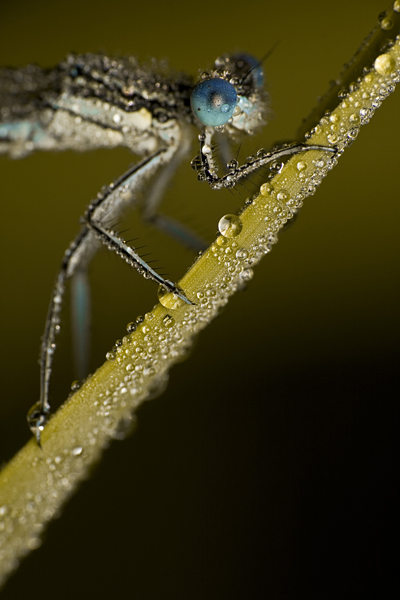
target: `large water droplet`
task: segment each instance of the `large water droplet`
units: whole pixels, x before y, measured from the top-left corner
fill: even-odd
[[[396,64],[394,59],[388,54],[382,54],[376,58],[374,65],[375,70],[381,75],[385,75],[391,73],[395,68]]]
[[[218,228],[221,234],[225,237],[232,238],[237,236],[241,233],[242,229],[242,223],[241,219],[237,216],[232,214],[227,214],[221,218],[218,224]]]

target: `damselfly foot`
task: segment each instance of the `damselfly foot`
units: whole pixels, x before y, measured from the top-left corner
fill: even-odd
[[[32,406],[27,415],[28,425],[38,444],[41,448],[41,435],[44,428],[49,418],[49,412],[42,409],[42,403],[39,401]]]

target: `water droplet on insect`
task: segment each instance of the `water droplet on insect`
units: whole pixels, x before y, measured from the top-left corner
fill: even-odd
[[[237,236],[241,233],[242,229],[242,223],[241,219],[237,216],[232,214],[227,214],[221,218],[218,224],[218,228],[221,234],[225,237],[232,238]]]
[[[174,310],[179,308],[185,304],[184,300],[179,296],[172,292],[166,292],[165,288],[161,284],[158,289],[158,298],[160,302],[164,307],[169,309]]]
[[[394,59],[388,54],[382,54],[376,58],[374,65],[375,70],[381,75],[385,75],[391,73],[395,68],[396,64]]]
[[[277,160],[272,162],[271,161],[269,168],[271,172],[279,174],[282,170],[284,166],[284,163]]]
[[[106,353],[106,358],[109,362],[110,361],[114,360],[116,356],[115,353],[110,351]]]
[[[38,431],[42,432],[47,421],[47,416],[44,414],[42,406],[39,401],[32,406],[27,415],[27,419],[29,427],[34,436],[36,436]]]

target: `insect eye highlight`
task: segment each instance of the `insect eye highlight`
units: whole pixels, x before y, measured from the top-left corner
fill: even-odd
[[[191,96],[191,107],[194,115],[206,126],[220,126],[225,124],[233,116],[233,112],[238,102],[238,97],[234,86],[224,79],[218,78],[212,78],[203,81],[196,85],[193,90]]]

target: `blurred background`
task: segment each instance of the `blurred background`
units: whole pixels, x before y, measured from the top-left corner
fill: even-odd
[[[3,591],[4,600],[28,597],[86,598],[89,593],[98,600],[124,594],[141,600],[253,598],[388,598],[397,563],[391,545],[397,539],[398,477],[399,236],[398,232],[399,188],[393,169],[398,161],[400,91],[389,98],[315,194],[307,200],[294,226],[281,234],[279,243],[257,268],[247,290],[233,298],[219,318],[201,334],[189,359],[173,368],[165,394],[139,409],[137,432],[124,442],[114,442],[93,474],[48,529],[43,546],[28,557]],[[211,3],[95,1],[1,0],[0,64],[18,66],[33,62],[50,68],[71,52],[103,51],[114,55],[133,54],[141,60],[168,58],[172,69],[197,74],[223,52],[243,50],[261,58],[275,43],[279,44],[264,66],[272,105],[269,124],[261,134],[243,144],[240,155],[293,138],[299,125],[372,28],[388,0],[366,0],[362,3],[308,1]],[[65,249],[79,229],[79,218],[101,187],[123,173],[134,159],[125,149],[81,154],[35,154],[18,162],[0,156],[2,229],[1,236],[1,336],[0,461],[6,462],[30,438],[24,416],[39,394],[38,355],[52,284]],[[123,337],[126,324],[153,307],[157,289],[103,250],[92,264],[93,310],[91,372],[99,366],[117,338]],[[185,163],[165,197],[164,212],[181,217],[211,242],[221,215],[236,211],[247,197],[209,191]],[[139,222],[135,214],[127,225],[165,266],[173,280],[179,279],[192,262],[192,254]],[[51,389],[53,406],[61,405],[74,381],[67,297]]]

